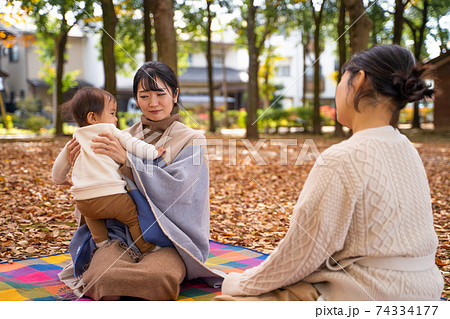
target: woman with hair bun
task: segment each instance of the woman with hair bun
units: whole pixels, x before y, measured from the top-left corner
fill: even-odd
[[[430,193],[425,169],[417,151],[411,142],[396,129],[400,111],[407,103],[433,96],[433,91],[424,80],[431,74],[428,68],[416,64],[412,53],[397,45],[383,45],[355,54],[343,67],[343,76],[336,90],[337,121],[354,131],[352,137],[325,150],[322,154],[323,161],[316,162],[305,183],[291,218],[291,226],[286,235],[269,257],[261,264],[242,273],[231,273],[226,277],[222,286],[222,294],[217,300],[439,300],[444,285],[442,276],[435,264],[435,255],[438,242],[434,229]]]

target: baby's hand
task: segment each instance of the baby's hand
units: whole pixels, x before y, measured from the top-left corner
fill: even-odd
[[[159,157],[164,153],[166,152],[166,149],[162,147],[158,147],[160,148],[157,148],[158,153],[157,157]]]

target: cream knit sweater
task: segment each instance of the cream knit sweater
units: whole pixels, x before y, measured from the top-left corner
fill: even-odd
[[[154,146],[131,136],[130,134],[119,130],[112,124],[104,123],[100,123],[79,128],[75,131],[74,135],[81,147],[80,155],[75,162],[72,173],[72,180],[73,186],[71,190],[76,200],[82,200],[122,193],[126,193],[125,187],[126,183],[119,172],[119,164],[108,156],[94,153],[91,147],[92,143],[92,139],[97,138],[100,133],[106,132],[110,133],[119,140],[123,147],[129,152],[144,159],[151,160],[157,157],[158,153]],[[52,179],[57,184],[63,184],[66,180],[71,167],[68,158],[67,144],[58,156],[54,163],[52,171]]]
[[[408,139],[390,126],[359,131],[349,139],[331,147],[321,154],[326,165],[315,164],[306,181],[292,215],[290,229],[274,251],[263,263],[242,273],[231,273],[225,279],[221,290],[224,295],[257,295],[302,281],[312,282],[325,300],[439,300],[443,286],[443,277],[433,261],[438,242],[434,229],[429,188],[426,173],[417,151]],[[387,260],[389,267],[374,267],[355,263],[338,270],[332,270],[325,265],[332,259],[344,265],[347,258],[364,256],[373,257],[420,257],[428,256],[432,264],[419,271],[407,271],[391,259]],[[414,265],[414,259],[406,263]]]

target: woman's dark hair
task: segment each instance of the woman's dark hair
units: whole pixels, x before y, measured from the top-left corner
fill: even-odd
[[[70,114],[75,120],[80,127],[86,126],[90,125],[87,120],[88,113],[93,112],[100,116],[104,109],[106,98],[110,101],[116,102],[116,100],[112,94],[106,91],[97,88],[91,87],[84,87],[76,92],[72,99],[62,105],[61,107],[64,114]]]
[[[425,82],[425,78],[432,79],[432,67],[417,64],[414,57],[410,51],[398,45],[379,45],[353,55],[344,65],[342,69],[342,75],[346,71],[352,73],[348,82],[350,86],[353,79],[360,69],[364,71],[371,85],[371,89],[364,85],[359,88],[355,95],[354,104],[355,109],[359,112],[358,103],[363,98],[370,98],[376,101],[379,95],[390,98],[393,109],[393,114],[390,124],[395,127],[397,127],[400,111],[409,102],[413,102],[424,98],[433,96],[434,90]]]
[[[140,82],[142,86],[145,90],[152,91],[163,91],[167,88],[162,88],[156,83],[156,78],[159,78],[166,86],[170,91],[171,96],[174,97],[177,93],[178,88],[178,98],[177,103],[174,103],[174,107],[172,111],[172,115],[178,112],[177,104],[181,105],[180,101],[179,92],[180,87],[176,76],[173,70],[166,64],[162,62],[156,61],[151,61],[145,63],[139,68],[134,77],[133,84],[133,94],[137,103],[137,89]]]

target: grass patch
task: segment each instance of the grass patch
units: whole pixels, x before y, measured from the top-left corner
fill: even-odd
[[[0,135],[21,135],[34,134],[34,132],[30,130],[15,128],[15,127],[11,129],[1,128],[0,129]]]

